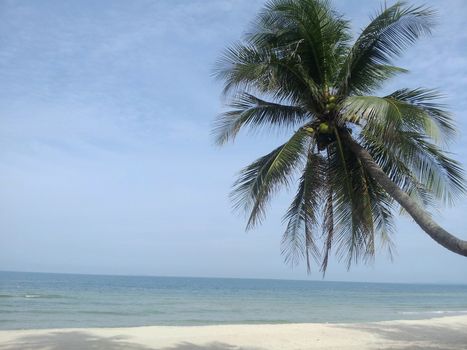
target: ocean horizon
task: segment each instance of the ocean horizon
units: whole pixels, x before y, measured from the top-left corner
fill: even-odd
[[[184,326],[226,324],[330,323],[348,323],[408,319],[419,319],[453,315],[467,315],[467,285],[350,282],[231,278],[136,276],[17,272],[0,272],[0,330],[17,329],[112,327],[154,326],[159,325]]]

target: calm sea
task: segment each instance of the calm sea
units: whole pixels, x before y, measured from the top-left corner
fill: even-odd
[[[0,272],[0,329],[23,329],[77,327],[113,327],[155,325],[193,325],[253,323],[351,322],[425,318],[447,315],[467,314],[467,285],[434,285],[388,284],[240,279],[151,277],[107,276]]]

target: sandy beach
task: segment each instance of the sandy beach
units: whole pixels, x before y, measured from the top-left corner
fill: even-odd
[[[450,349],[454,350],[467,349],[467,316],[454,316],[424,320],[412,320],[349,324],[293,324],[271,325],[235,325],[176,327],[161,326],[125,328],[99,328],[28,330],[0,331],[0,350],[86,350],[90,349],[145,350],[153,349],[170,350],[261,350],[336,349]]]

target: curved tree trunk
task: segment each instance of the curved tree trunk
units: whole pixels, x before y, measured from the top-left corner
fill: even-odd
[[[432,219],[429,213],[425,210],[408,195],[403,191],[392,181],[375,161],[367,150],[361,146],[349,136],[345,137],[352,151],[357,155],[368,172],[385,190],[392,197],[406,210],[423,230],[433,239],[438,243],[449,250],[463,256],[467,256],[467,241],[457,238],[445,230]]]

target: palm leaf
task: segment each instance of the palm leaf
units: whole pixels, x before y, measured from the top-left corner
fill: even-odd
[[[385,97],[367,96],[351,96],[344,101],[342,118],[345,122],[351,118],[362,126],[361,137],[381,149],[385,149],[385,157],[378,156],[374,159],[387,160],[392,159],[393,163],[397,158],[404,163],[404,167],[399,166],[390,170],[387,174],[392,177],[392,173],[398,174],[404,180],[409,182],[414,178],[408,192],[419,193],[413,185],[422,184],[421,190],[425,190],[443,202],[451,204],[453,200],[465,191],[463,172],[459,163],[449,158],[439,147],[429,140],[435,138],[438,132],[433,133],[433,127],[438,126],[442,134],[450,133],[454,130],[449,117],[438,105],[424,101],[432,99],[432,94],[423,94],[418,90],[411,94],[409,90],[404,90],[404,93],[398,92]],[[400,185],[400,181],[394,180]]]
[[[285,105],[266,101],[247,93],[243,93],[234,99],[229,105],[231,109],[223,114],[217,120],[213,132],[216,136],[216,143],[221,145],[235,138],[241,128],[252,127],[250,128],[269,127],[274,127],[279,129],[286,130],[310,119],[310,115],[305,108],[299,106]]]
[[[305,102],[311,107],[320,100],[320,91],[316,84],[307,77],[300,63],[300,59],[291,48],[276,49],[257,47],[249,42],[232,45],[217,63],[214,73],[216,77],[224,82],[224,94],[228,96],[239,91],[260,94],[268,94],[275,98],[284,99],[294,102]]]
[[[329,256],[331,251],[334,238],[334,211],[333,207],[334,203],[334,199],[332,186],[332,182],[328,170],[326,173],[326,188],[327,194],[323,213],[324,217],[323,224],[323,234],[324,242],[323,257],[321,265],[321,270],[324,276],[328,266],[329,260]],[[330,167],[330,160],[328,155],[327,162],[327,166]]]
[[[442,140],[450,140],[456,134],[456,129],[450,113],[446,110],[446,106],[437,101],[444,95],[433,89],[416,88],[418,89],[399,89],[386,97],[397,101],[400,106],[406,109],[406,113],[414,114],[420,118],[420,124],[418,129],[430,136],[437,141]]]
[[[306,71],[308,77],[316,84],[323,85],[333,80],[336,68],[340,66],[340,59],[342,58],[350,38],[348,22],[338,15],[332,8],[329,1],[315,0],[294,1],[290,0],[276,0],[268,3],[264,11],[260,14],[255,22],[254,30],[247,36],[258,46],[280,48],[291,47]]]
[[[434,90],[422,89],[413,89],[415,90],[405,89],[398,90],[391,94],[383,97],[373,96],[351,96],[345,99],[341,104],[341,117],[344,122],[350,122],[366,127],[366,129],[373,128],[377,130],[392,133],[400,129],[406,131],[411,131],[427,135],[432,139],[437,142],[441,139],[445,140],[451,138],[455,132],[455,125],[451,118],[450,114],[443,105],[437,102],[441,95]]]
[[[415,42],[421,35],[429,34],[433,25],[434,11],[429,8],[406,6],[404,2],[398,2],[392,6],[381,10],[372,21],[362,32],[351,49],[339,75],[338,90],[340,95],[370,93],[380,86],[387,79],[404,70],[400,68],[392,66],[391,61],[402,53],[404,49]]]
[[[265,213],[265,206],[273,193],[275,193],[280,187],[289,185],[291,175],[294,169],[304,157],[306,144],[309,139],[309,134],[301,128],[285,143],[270,153],[260,158],[242,170],[238,179],[234,184],[234,188],[231,195],[234,201],[234,207],[239,209],[242,208],[246,211],[250,212],[248,221],[247,228],[251,228],[261,221]]]
[[[340,141],[333,144],[328,147],[328,154],[330,159],[329,170],[332,181],[331,186],[333,190],[333,216],[335,228],[334,237],[337,244],[337,253],[340,260],[345,259],[349,268],[353,262],[357,263],[361,258],[366,260],[374,254],[373,241],[373,226],[367,188],[363,175],[361,165],[358,160],[343,143]]]
[[[321,155],[313,153],[310,149],[308,154],[308,158],[302,175],[299,181],[298,190],[283,220],[288,223],[282,241],[282,252],[286,262],[292,265],[296,265],[301,259],[305,259],[307,263],[307,268],[309,272],[311,268],[310,255],[318,262],[320,257],[320,253],[315,241],[314,232],[317,222],[317,216],[321,203],[321,199],[322,185],[324,173],[324,161]]]

